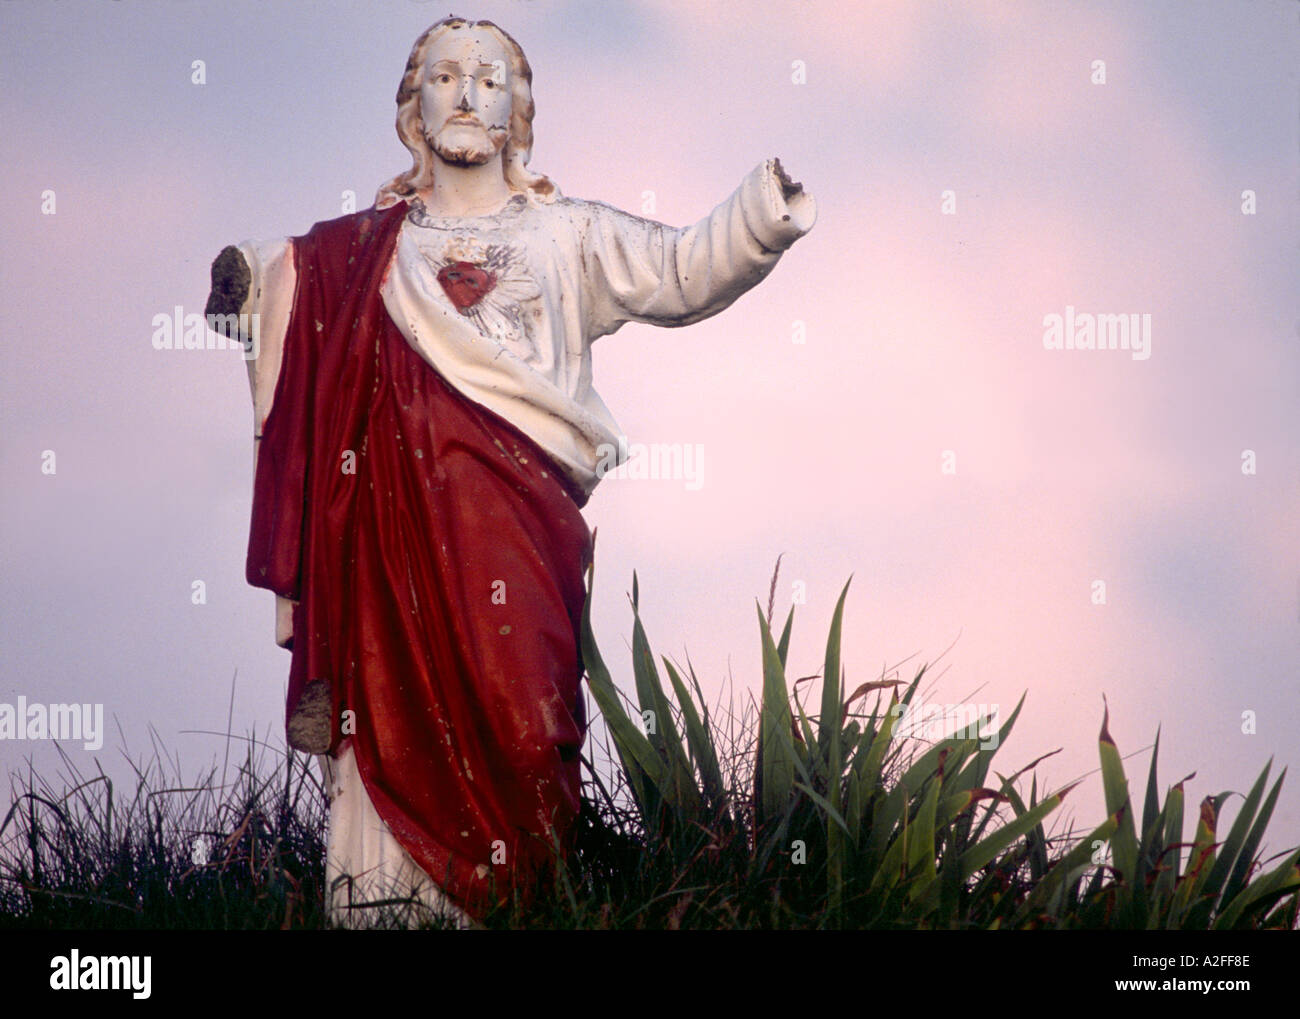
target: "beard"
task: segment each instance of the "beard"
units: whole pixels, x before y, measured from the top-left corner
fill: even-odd
[[[490,130],[477,125],[455,124],[445,124],[438,132],[425,131],[425,139],[436,154],[447,163],[463,166],[482,165],[492,160],[504,147],[508,139],[508,130],[498,127]],[[474,141],[462,141],[454,145],[448,140],[454,129],[464,138],[466,131],[475,136]]]

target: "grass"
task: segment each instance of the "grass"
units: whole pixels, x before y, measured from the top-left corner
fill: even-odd
[[[886,676],[848,691],[839,655],[847,585],[834,612],[821,673],[790,681],[785,671],[794,613],[775,636],[772,599],[757,611],[763,666],[760,700],[708,708],[692,666],[655,658],[641,622],[635,576],[632,594],[635,703],[616,688],[584,614],[583,649],[590,691],[605,724],[592,727],[584,758],[584,794],[574,851],[526,909],[516,902],[485,918],[488,928],[683,929],[1295,928],[1300,907],[1300,848],[1265,859],[1260,848],[1286,772],[1269,785],[1270,761],[1223,832],[1224,793],[1202,800],[1186,841],[1182,780],[1162,791],[1157,778],[1158,732],[1141,803],[1131,800],[1123,763],[1103,716],[1098,743],[1107,814],[1096,825],[1047,832],[1071,787],[1040,791],[1032,763],[1005,777],[992,767],[1020,712],[1020,704],[989,741],[987,727],[932,741],[903,738],[899,722],[930,670],[923,666],[909,683]],[[0,823],[0,927],[32,929],[318,929],[324,927],[326,792],[307,757],[248,738],[241,759],[187,781],[154,734],[151,758],[134,766],[137,787],[125,798],[102,771],[87,778],[63,755],[64,771],[53,784],[29,772],[11,778],[13,805]],[[811,712],[807,683],[822,680],[818,711]]]
[[[0,824],[0,927],[55,929],[189,928],[246,930],[323,926],[324,828],[328,812],[323,787],[305,757],[287,751],[279,754],[254,738],[246,739],[243,759],[187,781],[153,735],[153,752],[147,762],[134,763],[136,787],[124,797],[102,770],[87,778],[61,749],[63,768],[56,784],[32,772],[10,776],[12,805]]]

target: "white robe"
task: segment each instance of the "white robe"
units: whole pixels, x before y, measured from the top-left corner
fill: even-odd
[[[590,493],[606,470],[620,462],[628,443],[592,385],[591,342],[631,321],[666,326],[684,326],[720,312],[769,273],[785,250],[813,227],[817,209],[810,194],[784,198],[772,159],[757,165],[729,198],[692,227],[673,228],[594,202],[563,198],[547,204],[517,193],[503,210],[489,216],[446,218],[411,215],[404,221],[381,293],[389,315],[413,348],[458,391],[516,426],[540,446],[584,493]],[[466,923],[395,840],[366,795],[349,747],[335,760],[319,757],[331,799],[327,881],[355,876],[354,901],[388,897],[397,886]],[[238,245],[253,274],[249,295],[240,313],[259,315],[259,350],[248,363],[257,436],[271,409],[296,282],[290,238]],[[438,281],[439,270],[461,261],[484,267],[495,279],[481,301],[460,311]],[[330,908],[336,921],[356,926],[370,918],[344,909],[345,888],[341,882]],[[277,642],[283,647],[291,636],[292,603],[277,596]]]

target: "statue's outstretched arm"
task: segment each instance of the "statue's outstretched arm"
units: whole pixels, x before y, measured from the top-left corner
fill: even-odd
[[[775,172],[782,188],[783,197],[788,200],[803,191],[802,183],[792,180],[784,169],[779,158],[774,156],[773,162]]]
[[[677,229],[596,203],[586,203],[590,217],[582,236],[584,284],[587,288],[587,335],[594,338],[613,332],[624,322],[633,321],[663,326],[685,326],[720,312],[763,279],[789,247],[812,228],[816,218],[816,202],[800,183],[792,179],[777,159],[767,159],[754,168],[731,196],[695,225]]]

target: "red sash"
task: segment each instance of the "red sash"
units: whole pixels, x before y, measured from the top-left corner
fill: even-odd
[[[333,704],[332,754],[344,740],[337,721],[354,712],[352,741],[360,774],[376,810],[411,856],[460,907],[475,915],[516,888],[526,898],[534,879],[547,871],[554,839],[566,848],[580,802],[579,752],[585,733],[578,638],[591,536],[579,510],[583,497],[525,434],[455,390],[408,343],[387,314],[380,291],[407,206],[401,203],[318,224],[293,243],[298,282],[273,406],[264,428],[257,464],[247,567],[248,583],[296,600],[287,719],[310,681],[327,680]]]

